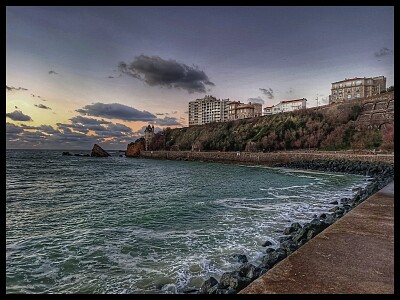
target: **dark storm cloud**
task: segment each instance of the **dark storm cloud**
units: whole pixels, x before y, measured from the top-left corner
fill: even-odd
[[[6,133],[9,134],[18,134],[23,132],[24,130],[20,127],[14,124],[7,122],[6,123]]]
[[[143,81],[151,86],[163,86],[169,88],[175,87],[174,88],[187,90],[190,93],[199,92],[203,93],[206,92],[206,85],[215,86],[215,84],[210,81],[207,75],[196,66],[191,67],[185,64],[172,60],[165,60],[158,56],[152,56],[140,55],[131,63],[120,62],[118,67],[121,72]]]
[[[16,121],[32,121],[31,117],[22,113],[22,111],[16,110],[15,111],[10,113],[6,113],[6,117],[8,117],[13,120]]]
[[[162,119],[156,119],[154,122],[159,125],[162,126],[166,126],[181,125],[176,118],[172,117],[165,117]]]
[[[273,95],[274,91],[270,88],[266,89],[264,88],[259,88],[259,90],[263,92],[263,94],[267,96],[269,100],[270,99],[274,99],[274,93]]]
[[[259,97],[255,98],[248,98],[248,102],[257,103],[263,104],[265,103],[263,99]]]
[[[73,123],[79,123],[85,125],[93,125],[106,124],[110,124],[111,122],[103,120],[105,119],[99,120],[91,118],[87,118],[82,116],[76,116],[69,119]]]
[[[375,57],[381,57],[390,55],[394,55],[394,51],[388,48],[384,47],[379,50],[379,51],[374,53]]]
[[[27,129],[36,130],[47,133],[48,134],[54,134],[59,133],[59,131],[54,129],[52,126],[48,125],[33,126],[22,124],[21,124],[20,128]]]
[[[51,70],[47,73],[50,75],[57,75],[60,73],[58,73],[53,70]]]
[[[12,87],[10,87],[6,85],[6,90],[9,91],[14,91],[12,90],[21,91],[19,90],[27,91],[28,89],[21,87],[16,88],[11,86]]]
[[[140,111],[132,107],[131,107],[117,103],[106,104],[102,103],[96,103],[84,106],[82,109],[75,110],[84,115],[86,115],[111,119],[119,119],[127,121],[150,121],[155,120],[156,116],[146,111]]]
[[[35,106],[42,109],[47,109],[51,110],[51,108],[45,105],[41,104],[37,104],[33,105]]]

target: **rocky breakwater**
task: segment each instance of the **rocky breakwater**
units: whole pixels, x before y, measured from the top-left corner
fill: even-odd
[[[139,139],[135,141],[129,144],[128,143],[127,149],[125,155],[127,157],[137,157],[140,155],[141,151],[144,151],[144,143],[143,139]]]
[[[211,277],[205,281],[200,289],[195,291],[191,290],[191,293],[212,294],[235,294],[248,285],[257,278],[265,273],[275,265],[295,251],[329,226],[334,223],[353,208],[373,194],[381,189],[394,179],[394,168],[393,164],[383,163],[379,162],[375,163],[359,161],[333,160],[326,161],[322,160],[313,160],[309,161],[300,161],[276,165],[276,167],[295,168],[300,169],[317,170],[329,172],[342,172],[369,176],[369,182],[364,189],[358,188],[354,190],[355,194],[352,198],[343,198],[335,200],[332,204],[338,204],[329,211],[318,216],[316,214],[312,220],[302,225],[298,223],[292,223],[290,227],[285,228],[277,246],[273,247],[271,242],[267,240],[260,246],[267,247],[261,263],[257,266],[248,262],[245,255],[241,255],[240,260],[243,264],[237,269],[223,274],[218,282],[217,278]]]
[[[91,157],[106,157],[110,156],[110,154],[99,146],[98,144],[94,144],[93,149],[92,147]]]

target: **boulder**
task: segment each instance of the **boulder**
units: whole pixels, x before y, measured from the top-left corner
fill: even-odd
[[[72,154],[71,153],[66,151],[67,152],[62,152],[62,155],[71,156]]]
[[[91,157],[107,157],[111,155],[103,149],[97,144],[94,144],[91,154]]]
[[[219,288],[226,289],[232,289],[236,291],[239,291],[247,286],[251,281],[249,278],[241,276],[240,272],[238,271],[233,271],[231,272],[225,272],[221,277],[219,285]]]
[[[273,243],[271,241],[267,240],[261,245],[262,247],[271,246]]]
[[[201,287],[200,292],[202,294],[210,294],[215,293],[218,287],[218,281],[213,277],[211,277],[205,281]]]
[[[248,261],[247,257],[245,256],[247,255],[239,254],[234,254],[233,257],[240,263],[247,263]]]

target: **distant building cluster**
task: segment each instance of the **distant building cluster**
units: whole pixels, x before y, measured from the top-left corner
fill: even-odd
[[[357,77],[336,82],[332,83],[331,91],[331,95],[329,97],[329,104],[338,102],[342,102],[346,100],[351,100],[353,99],[370,97],[374,95],[380,94],[381,92],[386,90],[386,77],[382,76],[377,76],[379,77],[361,78]]]
[[[278,113],[285,112],[293,111],[306,108],[306,105],[307,99],[303,98],[302,99],[290,100],[285,100],[275,105],[266,107],[264,109],[264,115],[270,115]]]
[[[263,115],[271,115],[284,112],[288,112],[302,109],[306,109],[307,99],[305,98],[289,100],[281,100],[278,104],[266,107],[262,110],[262,104],[250,102],[246,104],[239,101],[231,101],[229,99],[217,99],[211,95],[207,95],[203,98],[194,100],[189,102],[189,126],[197,125],[201,125],[213,122],[223,122],[232,120],[259,117]],[[382,76],[366,78],[366,77],[361,78],[357,77],[332,83],[331,94],[329,97],[329,104],[361,98],[370,97],[381,93],[386,90],[386,77]]]
[[[189,102],[189,126],[196,125],[201,125],[213,122],[223,122],[228,120],[229,108],[230,99],[217,99],[211,95],[207,95],[203,98],[199,99]]]
[[[262,115],[262,104],[258,103],[253,103],[249,102],[248,104],[241,103],[240,101],[233,101],[229,103],[228,121],[229,120],[241,119],[248,118],[257,117]]]

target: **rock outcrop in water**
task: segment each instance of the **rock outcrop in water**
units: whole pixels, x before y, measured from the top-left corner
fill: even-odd
[[[111,155],[103,149],[97,144],[94,144],[91,154],[91,157],[107,157]]]
[[[129,144],[128,144],[125,156],[128,157],[137,157],[139,156],[141,151],[144,151],[144,140],[145,139],[141,138],[137,140],[136,141]]]

